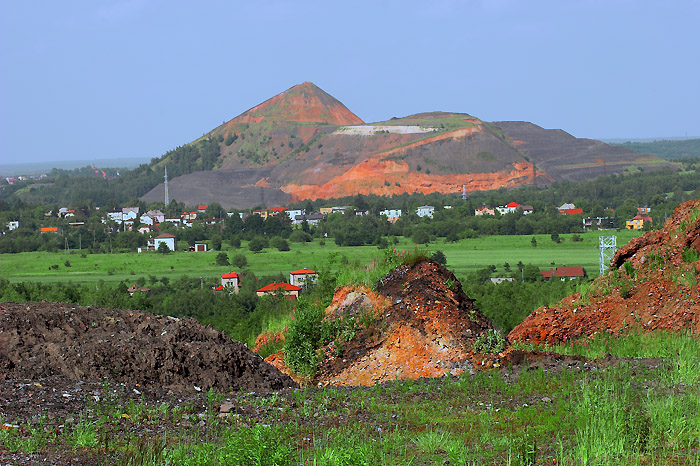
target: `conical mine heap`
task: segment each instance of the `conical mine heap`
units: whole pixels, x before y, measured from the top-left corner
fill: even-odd
[[[556,305],[537,309],[509,333],[509,341],[529,341],[539,343],[556,343],[599,333],[617,334],[631,328],[643,331],[661,330],[672,331],[688,331],[700,335],[700,245],[700,200],[692,200],[679,206],[661,230],[649,232],[631,241],[617,252],[612,261],[609,273],[596,279],[585,294],[578,293],[565,298]]]
[[[482,363],[483,359],[472,352],[477,337],[493,327],[491,323],[464,293],[456,277],[437,262],[425,260],[412,265],[403,265],[393,270],[377,284],[377,292],[361,287],[344,287],[337,290],[332,303],[326,310],[326,319],[355,319],[360,324],[356,333],[335,340],[323,348],[323,358],[314,383],[320,385],[370,385],[389,381],[433,377],[472,371],[474,365]],[[267,360],[273,362],[280,357],[273,356]]]

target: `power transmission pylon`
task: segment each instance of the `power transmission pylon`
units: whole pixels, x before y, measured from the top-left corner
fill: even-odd
[[[616,246],[616,236],[599,236],[599,272],[600,276],[605,275],[608,269],[617,249]]]

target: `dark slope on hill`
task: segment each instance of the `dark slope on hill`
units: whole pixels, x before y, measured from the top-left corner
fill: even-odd
[[[575,137],[560,129],[545,129],[528,122],[516,122],[501,121],[494,122],[525,155],[540,169],[556,180],[571,180],[578,181],[621,172],[630,167],[641,167],[645,169],[657,169],[673,166],[653,156],[641,154],[620,146],[612,146],[596,140]]]

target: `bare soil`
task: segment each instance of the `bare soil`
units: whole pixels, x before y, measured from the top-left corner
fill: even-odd
[[[624,246],[614,256],[610,270],[607,275],[597,278],[585,296],[578,293],[565,298],[554,306],[538,308],[509,334],[509,341],[529,341],[539,343],[556,343],[600,333],[617,334],[633,327],[641,331],[665,330],[674,332],[688,331],[700,336],[700,261],[688,261],[695,251],[700,254],[700,200],[686,202],[678,207],[660,230],[649,232]]]
[[[205,327],[193,319],[178,319],[137,311],[112,310],[57,303],[6,303],[0,304],[0,381],[11,379],[32,380],[55,377],[76,381],[89,381],[133,384],[178,389],[205,391],[211,388],[220,391],[242,390],[249,391],[265,391],[276,390],[295,385],[289,377],[281,373],[243,345],[228,338],[221,332],[209,326]]]

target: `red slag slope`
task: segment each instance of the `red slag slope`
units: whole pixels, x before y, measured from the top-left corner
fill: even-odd
[[[678,331],[688,330],[700,336],[700,260],[700,199],[681,204],[661,230],[649,232],[633,240],[618,251],[613,259],[609,273],[596,279],[583,297],[579,292],[564,299],[555,306],[538,308],[509,334],[509,341],[530,341],[540,343],[557,343],[568,339],[600,333],[615,334],[629,327],[635,327],[643,331],[658,330]]]
[[[231,126],[237,123],[258,123],[264,121],[287,121],[325,123],[335,125],[348,125],[363,124],[362,120],[353,113],[339,101],[321,89],[311,82],[304,82],[281,93],[252,108],[230,121],[226,126]]]

